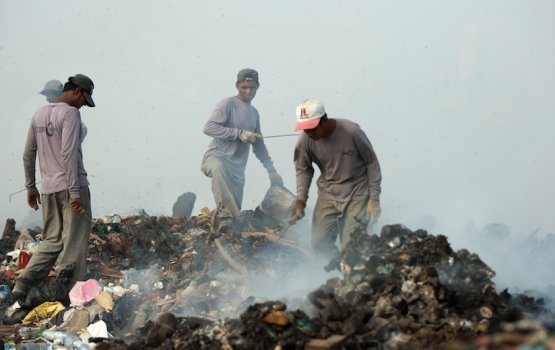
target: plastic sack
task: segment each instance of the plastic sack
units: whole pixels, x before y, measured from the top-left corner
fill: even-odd
[[[293,193],[283,186],[271,186],[266,193],[264,198],[260,205],[255,209],[254,220],[257,224],[271,228],[275,228],[280,224],[284,222],[289,215],[291,209],[295,203],[296,197]]]
[[[56,314],[65,309],[65,307],[59,302],[46,302],[36,307],[30,312],[27,315],[22,321],[22,324],[29,324],[37,321],[37,320],[49,319],[55,316]]]
[[[94,299],[102,290],[102,288],[98,282],[94,279],[90,279],[84,282],[82,281],[77,281],[69,293],[70,303],[73,305],[83,305]]]

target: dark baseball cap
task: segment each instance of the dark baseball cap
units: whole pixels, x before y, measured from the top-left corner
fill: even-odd
[[[94,90],[94,84],[92,80],[88,77],[82,74],[77,74],[68,78],[69,82],[74,84],[82,90],[85,96],[86,100],[86,105],[90,107],[95,107],[95,104],[92,98],[93,88]]]
[[[237,75],[237,83],[241,82],[242,81],[254,81],[259,84],[258,76],[258,72],[253,69],[247,68],[239,71]]]

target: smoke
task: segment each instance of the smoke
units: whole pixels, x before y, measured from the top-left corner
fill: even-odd
[[[516,231],[506,224],[499,222],[491,222],[481,226],[477,225],[475,221],[469,221],[459,218],[449,220],[431,215],[424,215],[420,217],[407,218],[403,223],[412,230],[423,229],[434,235],[442,234],[448,237],[451,247],[455,250],[466,249],[470,252],[478,255],[496,273],[492,280],[496,285],[497,292],[507,289],[510,293],[518,294],[522,293],[533,296],[544,298],[548,307],[555,309],[555,279],[553,278],[552,267],[555,262],[555,234],[533,226],[534,222],[530,222],[531,227],[529,231],[523,232]]]
[[[553,64],[555,52],[549,33],[553,33],[553,2],[529,4],[498,1],[459,4],[431,2],[400,5],[389,2],[335,2],[323,7],[316,3],[277,2],[259,9],[257,16],[249,16],[251,3],[212,4],[180,2],[165,7],[153,2],[148,8],[133,6],[127,1],[66,6],[24,2],[5,2],[0,21],[3,82],[0,92],[6,101],[0,112],[4,132],[1,138],[3,173],[0,183],[0,211],[4,218],[13,217],[21,227],[41,223],[40,212],[29,212],[22,192],[9,202],[7,196],[23,186],[21,153],[31,114],[45,99],[37,93],[48,79],[61,79],[78,72],[89,74],[97,84],[94,92],[98,107],[81,110],[89,131],[83,149],[85,166],[90,176],[94,215],[101,216],[143,208],[151,215],[168,214],[177,194],[193,190],[198,198],[195,214],[204,206],[214,208],[209,180],[198,169],[209,139],[200,131],[216,100],[233,93],[236,70],[250,65],[260,71],[262,84],[254,103],[260,112],[263,131],[269,135],[292,132],[295,104],[310,95],[323,99],[330,116],[345,117],[359,123],[375,147],[383,171],[382,224],[397,223],[447,236],[454,248],[474,251],[496,271],[497,288],[543,289],[555,283],[548,271],[554,260],[549,253],[555,228],[549,188],[555,176],[551,152],[554,142]],[[266,142],[275,164],[287,186],[294,188],[292,161],[294,138],[273,138]],[[252,156],[248,165],[243,208],[256,208],[268,184],[266,172]],[[504,223],[510,230],[509,236],[484,239],[484,227],[489,223]],[[83,43],[82,37],[90,38],[87,50],[76,50],[81,57],[58,55],[67,42]],[[25,13],[30,17],[23,28],[12,13]],[[319,271],[309,271],[295,278],[293,285]],[[236,37],[243,40],[242,46],[256,50],[237,50]],[[317,15],[305,15],[314,6]],[[41,55],[29,55],[29,46]],[[221,52],[234,52],[221,60]],[[298,233],[305,238],[310,235],[308,230]],[[297,40],[301,31],[308,40]],[[80,31],[64,30],[76,26]],[[120,21],[123,12],[128,20]]]

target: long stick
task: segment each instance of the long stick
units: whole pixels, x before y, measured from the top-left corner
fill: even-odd
[[[11,202],[11,199],[13,195],[20,193],[26,190],[26,188],[23,188],[22,190],[12,193],[9,195],[9,202]],[[36,181],[36,185],[40,184],[41,182],[42,181],[38,181],[37,183]]]
[[[290,134],[285,134],[275,135],[267,136],[263,136],[263,139],[271,138],[275,138],[291,136],[297,136],[300,134],[294,133]]]
[[[247,268],[244,265],[237,261],[232,258],[224,248],[222,244],[221,243],[219,238],[216,238],[214,241],[217,248],[226,261],[236,270],[241,273],[244,278],[247,285],[251,284],[250,283],[250,280]]]

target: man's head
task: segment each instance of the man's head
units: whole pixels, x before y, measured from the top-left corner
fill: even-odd
[[[247,68],[239,71],[237,75],[236,87],[238,91],[238,96],[242,101],[247,102],[251,102],[256,95],[257,90],[259,86],[258,73],[256,70]]]
[[[82,74],[76,74],[76,75],[69,77],[68,80],[65,84],[63,90],[69,99],[69,100],[64,101],[75,107],[79,108],[85,105],[91,107],[95,107],[95,104],[92,98],[92,93],[94,88],[94,84],[92,80],[88,77]]]
[[[326,115],[325,108],[322,102],[317,99],[313,98],[308,98],[301,102],[296,108],[296,120],[295,131],[313,129],[317,127],[320,122],[321,118]]]
[[[253,81],[259,84],[258,76],[258,72],[256,70],[248,68],[247,68],[240,70],[237,75],[237,81],[235,82],[239,83],[243,81]]]
[[[48,102],[52,102],[56,101],[63,91],[63,83],[58,80],[49,80],[45,85],[43,89],[39,93],[45,96]]]

